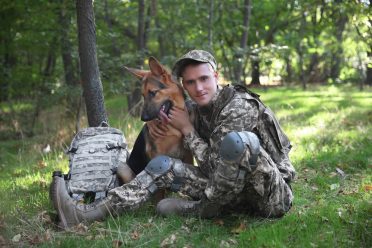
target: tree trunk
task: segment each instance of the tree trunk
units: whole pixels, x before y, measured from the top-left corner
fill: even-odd
[[[367,63],[366,68],[367,66],[366,74],[365,85],[367,85],[371,86],[372,84],[372,67],[371,63]],[[369,50],[367,54],[368,56],[370,62],[372,58],[372,46],[370,52]]]
[[[137,64],[140,69],[143,65],[145,50],[145,0],[138,0],[138,19],[137,40],[138,56],[137,60]],[[136,83],[135,83],[132,88],[131,93],[127,98],[128,102],[128,111],[131,115],[135,116],[139,116],[141,107],[139,104],[141,100],[141,95],[140,84]]]
[[[109,10],[108,1],[106,0],[104,2],[104,19],[108,27],[110,33],[113,33],[113,28],[112,30],[113,23],[111,17],[110,11]],[[117,42],[114,36],[113,35],[111,39],[112,49],[112,54],[115,56],[119,56],[120,54],[120,50],[118,46],[117,47]]]
[[[252,60],[251,65],[252,63],[252,79],[251,84],[252,86],[256,86],[260,85],[260,69],[259,60]]]
[[[340,72],[340,68],[341,60],[343,56],[342,41],[343,41],[342,36],[343,32],[345,28],[345,25],[348,19],[347,16],[345,16],[341,14],[342,16],[339,17],[335,24],[336,28],[335,32],[335,36],[337,41],[335,45],[336,45],[336,49],[333,51],[332,58],[330,76],[333,82],[334,82],[339,78]]]
[[[138,50],[140,53],[140,57],[138,60],[138,66],[141,67],[143,66],[143,54],[145,47],[145,0],[139,0],[138,3],[138,20],[137,39],[137,46]]]
[[[235,67],[234,71],[235,83],[238,84],[242,84],[243,81],[241,77],[242,77],[243,63],[244,59],[243,58],[246,53],[247,42],[248,40],[249,23],[250,15],[251,11],[250,0],[245,0],[244,3],[243,27],[243,31],[240,43],[240,47],[239,51],[235,55],[234,62],[236,66]]]
[[[213,20],[214,4],[214,0],[210,0],[209,12],[208,23],[208,46],[211,51],[213,50]]]
[[[285,81],[288,83],[291,83],[293,79],[291,78],[293,78],[293,74],[291,62],[291,58],[290,55],[289,55],[285,57],[286,67],[286,75],[287,73]]]
[[[67,5],[70,3],[66,0],[60,0],[60,11],[59,15],[60,23],[60,39],[62,59],[64,68],[65,81],[66,85],[73,86],[78,86],[78,81],[75,76],[74,69],[72,54],[72,46],[69,37],[71,14],[68,9]]]
[[[17,63],[17,59],[15,51],[14,42],[15,35],[14,34],[15,30],[9,26],[5,27],[3,26],[4,30],[2,30],[0,37],[1,45],[1,49],[3,49],[2,68],[0,80],[0,101],[5,101],[10,100],[11,96],[10,92],[12,87],[11,80],[12,82],[12,72]]]
[[[81,77],[83,88],[83,92],[87,111],[89,127],[98,126],[103,122],[108,122],[104,104],[103,88],[101,82],[97,58],[96,51],[96,41],[95,24],[93,6],[92,0],[76,0],[78,30],[79,46],[79,52],[81,71]]]
[[[299,78],[302,85],[303,90],[306,90],[307,86],[307,83],[305,79],[304,70],[304,60],[303,47],[300,40],[300,42],[297,47],[297,50],[299,58]],[[305,13],[302,13],[301,23],[299,33],[301,39],[303,39],[304,35],[304,30],[307,25],[306,21],[306,17]]]
[[[34,130],[36,122],[41,110],[45,105],[46,103],[42,101],[45,99],[45,96],[50,94],[48,87],[46,85],[53,73],[55,68],[56,58],[56,53],[55,55],[57,40],[58,39],[56,36],[52,39],[46,59],[45,66],[40,73],[42,76],[42,81],[40,86],[37,90],[36,93],[36,97],[34,106],[34,110],[31,122],[30,121],[31,126],[27,129],[31,131],[27,134],[31,136],[34,134]],[[43,61],[41,61],[41,69],[42,67]]]
[[[159,31],[162,30],[161,27],[157,11],[157,0],[151,0],[152,10],[152,17],[154,18],[155,26],[155,27],[157,31],[157,38],[159,49],[158,47],[159,52],[159,56],[160,58],[164,57],[166,52],[165,47],[163,36],[165,36]]]

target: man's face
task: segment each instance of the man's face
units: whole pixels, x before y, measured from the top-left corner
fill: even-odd
[[[208,105],[211,100],[216,93],[217,89],[218,73],[213,70],[211,66],[207,63],[204,63],[196,65],[189,65],[185,67],[182,73],[182,81],[184,89],[188,92],[189,96],[200,106],[204,106]]]

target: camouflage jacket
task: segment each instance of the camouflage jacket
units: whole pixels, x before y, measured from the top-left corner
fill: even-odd
[[[209,199],[218,199],[219,202],[222,197],[227,204],[230,198],[225,196],[235,190],[231,187],[236,187],[236,185],[231,184],[228,177],[221,176],[228,174],[231,168],[227,168],[229,165],[224,164],[220,157],[219,150],[220,144],[226,134],[232,131],[250,131],[256,133],[260,139],[265,138],[260,136],[258,129],[260,124],[260,108],[264,105],[257,99],[246,92],[238,91],[229,99],[222,99],[224,96],[221,92],[224,90],[218,90],[210,105],[206,107],[193,106],[192,110],[195,115],[195,119],[194,123],[195,131],[186,136],[184,140],[185,146],[189,147],[193,154],[202,172],[210,179],[205,192]],[[286,181],[289,182],[294,178],[294,168],[290,163],[288,157],[288,153],[280,155],[277,167]],[[218,112],[212,111],[218,108]]]

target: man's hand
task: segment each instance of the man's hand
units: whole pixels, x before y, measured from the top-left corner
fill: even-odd
[[[182,109],[174,107],[170,110],[169,115],[170,116],[166,116],[166,114],[162,113],[161,112],[162,117],[161,115],[162,120],[166,122],[166,123],[170,123],[172,126],[181,131],[184,136],[188,135],[190,133],[194,130],[194,128],[190,120],[189,115],[187,110]]]
[[[153,120],[146,123],[149,131],[150,136],[154,139],[163,138],[165,137],[167,132],[169,129],[166,125],[161,122],[163,121],[157,120]]]

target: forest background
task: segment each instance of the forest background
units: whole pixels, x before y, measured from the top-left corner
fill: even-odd
[[[57,232],[48,220],[53,214],[47,195],[51,172],[57,168],[67,169],[67,161],[61,154],[77,130],[88,125],[81,73],[76,2],[67,0],[46,0],[20,1],[2,0],[0,8],[0,61],[1,65],[0,88],[0,191],[2,200],[0,206],[0,244],[32,245],[36,244],[69,245],[84,241],[88,248],[96,238],[105,244],[139,246],[146,244],[182,245],[197,244],[206,236],[213,234],[215,238],[205,241],[207,246],[238,246],[243,244],[271,246],[318,246],[323,244],[347,246],[354,245],[370,247],[371,241],[370,226],[371,154],[371,137],[372,31],[371,0],[276,0],[228,0],[224,1],[210,0],[106,0],[94,1],[94,16],[91,21],[100,75],[108,117],[110,124],[123,130],[131,148],[142,124],[137,116],[141,106],[140,83],[122,69],[124,65],[136,68],[147,68],[147,58],[152,55],[171,69],[176,58],[191,49],[205,49],[215,54],[223,83],[245,84],[262,94],[262,98],[275,110],[286,131],[297,146],[292,153],[296,168],[299,172],[298,183],[294,185],[297,206],[290,215],[274,225],[267,220],[252,220],[237,216],[233,221],[221,220],[210,222],[177,219],[166,221],[152,218],[153,213],[147,209],[116,221],[112,220],[105,223],[105,232],[101,226],[76,231],[81,239]],[[186,230],[199,225],[194,236]],[[293,225],[290,233],[281,233]],[[147,239],[141,232],[147,232],[151,230]],[[324,203],[330,196],[331,204]],[[296,238],[301,230],[302,238]],[[312,203],[320,204],[317,209]]]

